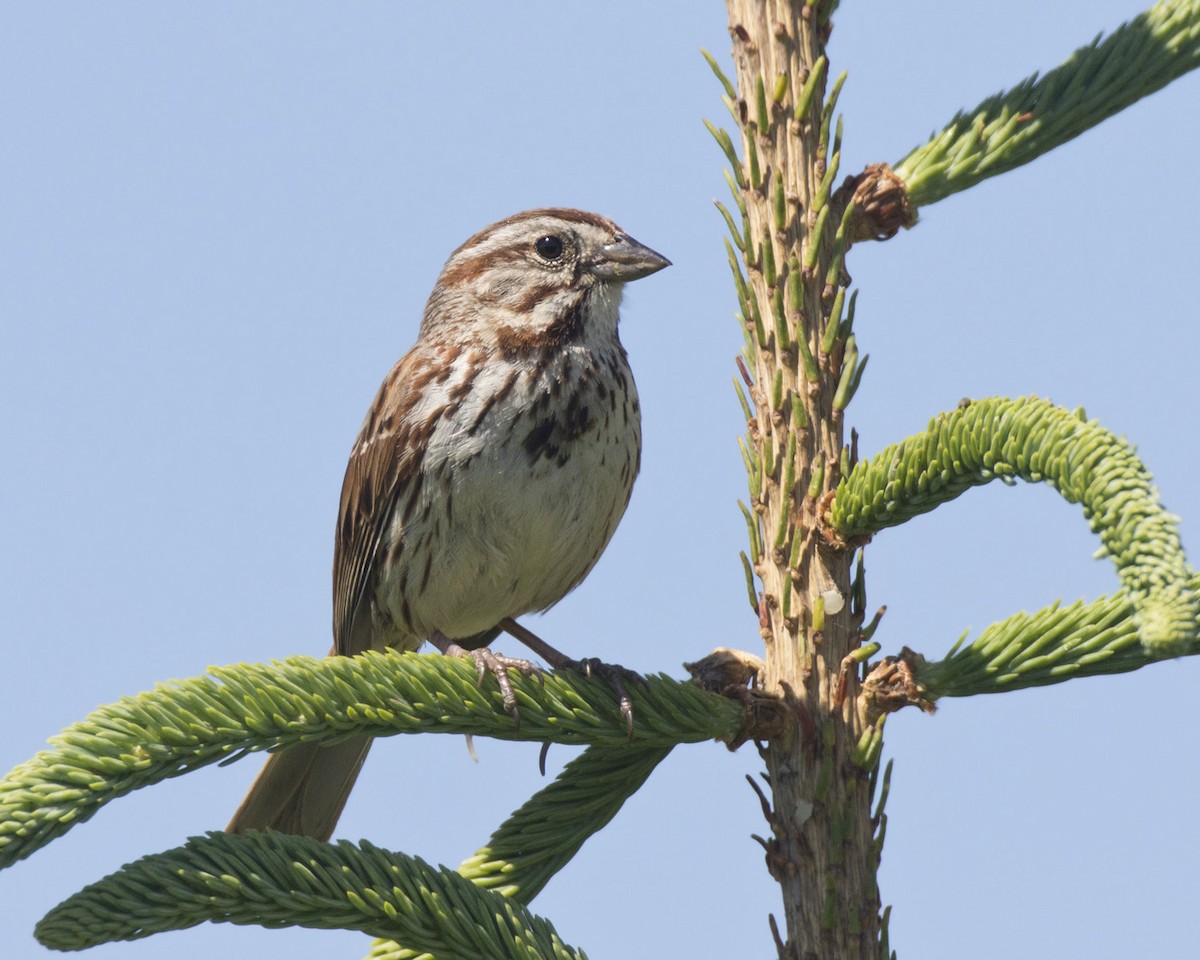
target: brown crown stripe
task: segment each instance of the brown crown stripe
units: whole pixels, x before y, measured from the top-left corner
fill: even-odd
[[[497,229],[540,218],[550,218],[569,223],[587,224],[616,232],[620,229],[611,221],[598,215],[576,209],[548,207],[525,211],[503,219],[475,234],[454,251],[450,259],[478,244]]]

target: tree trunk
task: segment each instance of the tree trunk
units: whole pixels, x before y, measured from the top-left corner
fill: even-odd
[[[881,722],[869,714],[860,696],[860,663],[849,655],[863,645],[863,583],[852,581],[853,545],[839,541],[822,521],[831,494],[855,453],[844,448],[842,411],[856,384],[857,353],[846,319],[845,277],[842,260],[848,234],[843,221],[848,191],[833,192],[841,128],[826,102],[823,51],[830,27],[822,6],[779,0],[727,0],[739,94],[733,105],[742,133],[739,186],[745,208],[741,232],[745,278],[738,288],[747,332],[751,410],[749,429],[753,571],[761,581],[760,622],[766,647],[765,689],[788,700],[793,724],[764,746],[772,808],[767,863],[783,892],[786,941],[778,937],[781,958],[836,960],[882,956],[876,868],[880,858],[871,806],[876,786]]]

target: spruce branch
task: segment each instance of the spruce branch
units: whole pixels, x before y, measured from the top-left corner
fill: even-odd
[[[75,950],[113,941],[137,939],[162,931],[185,929],[205,921],[261,925],[360,930],[368,934],[398,938],[424,951],[460,959],[566,960],[584,956],[564,944],[547,921],[533,915],[513,901],[483,889],[453,871],[364,842],[358,846],[345,841],[332,844],[270,831],[246,836],[215,833],[190,839],[184,846],[142,858],[77,893],[50,911],[35,928],[39,942],[54,949]]]
[[[672,749],[670,745],[641,747],[591,747],[567,764],[553,783],[537,793],[496,830],[488,842],[458,868],[460,873],[485,888],[518,898],[520,903],[529,903],[580,848],[587,839],[610,822],[627,799],[637,791]]]
[[[926,662],[909,654],[901,656],[909,660],[923,698],[931,701],[944,697],[965,697],[1053,684],[1075,678],[1133,671],[1161,659],[1140,642],[1136,608],[1128,597],[1120,594],[1085,603],[1079,600],[1065,607],[1056,603],[1032,614],[1021,612],[986,628],[968,645],[963,637],[940,661]],[[1193,593],[1200,592],[1200,581],[1193,579],[1189,587]],[[1191,653],[1200,652],[1200,645],[1193,645]]]
[[[743,709],[729,700],[664,676],[652,676],[632,690],[638,716],[630,739],[611,689],[603,682],[568,673],[546,675],[543,681],[514,677],[521,713],[520,727],[503,711],[498,689],[486,680],[480,687],[474,668],[459,658],[388,652],[325,658],[296,657],[264,664],[244,664],[210,669],[208,674],[162,685],[100,708],[51,740],[51,747],[10,771],[0,783],[0,868],[19,860],[91,816],[105,803],[128,792],[215,762],[231,762],[251,751],[309,741],[333,742],[358,733],[379,736],[421,732],[469,733],[505,739],[639,748],[735,737],[743,722]]]
[[[1110,33],[1075,51],[1063,64],[1041,76],[1034,74],[1012,88],[988,98],[972,110],[961,112],[926,144],[911,151],[893,169],[907,189],[907,201],[913,209],[925,206],[1028,162],[1070,140],[1200,65],[1200,0],[1164,0]]]
[[[565,766],[554,782],[535,795],[494,832],[488,843],[459,866],[458,872],[478,885],[527,905],[554,875],[576,854],[586,840],[605,826],[668,754],[671,747],[607,747],[592,746]],[[375,942],[367,960],[415,960],[420,952],[387,939]]]
[[[1157,659],[1200,652],[1197,636],[1200,605],[1177,531],[1177,518],[1163,510],[1148,472],[1127,443],[1083,416],[1034,397],[994,398],[968,403],[931,421],[927,430],[859,463],[840,485],[828,518],[842,538],[862,537],[909,520],[994,479],[1045,481],[1069,501],[1081,503],[1092,530],[1099,534],[1105,551],[1112,557],[1125,592],[1135,609],[1139,636],[1146,658]]]

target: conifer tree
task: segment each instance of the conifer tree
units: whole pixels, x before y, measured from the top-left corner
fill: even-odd
[[[109,800],[209,765],[303,741],[442,732],[588,747],[453,871],[368,844],[326,843],[274,833],[233,836],[214,832],[146,857],[72,895],[37,924],[37,937],[50,948],[75,949],[213,921],[355,929],[375,937],[371,960],[579,957],[528,904],[590,837],[606,825],[674,747],[713,740],[762,753],[766,862],[782,891],[783,915],[772,919],[780,959],[893,957],[876,871],[882,855],[891,767],[880,763],[886,717],[908,706],[932,713],[942,698],[979,696],[1121,672],[1200,652],[1200,581],[1183,554],[1177,527],[1131,446],[1085,414],[1033,396],[976,398],[930,416],[925,429],[864,456],[845,420],[868,363],[855,326],[857,299],[847,268],[855,243],[882,242],[916,225],[923,209],[1046,153],[1200,65],[1200,1],[1168,0],[1068,56],[1057,69],[1024,79],[957,116],[908,154],[849,173],[841,168],[840,73],[825,51],[838,1],[727,0],[733,57],[706,54],[729,118],[707,124],[725,158],[729,198],[716,204],[745,342],[732,377],[747,429],[740,450],[746,470],[744,578],[763,647],[751,652],[720,650],[690,666],[691,678],[650,677],[635,692],[637,721],[629,732],[605,683],[571,675],[548,675],[543,683],[517,678],[522,721],[516,725],[468,664],[445,656],[393,653],[235,665],[114,702],[78,722],[0,781],[0,866],[11,866],[88,819]],[[1117,571],[1120,588],[1114,595],[1012,615],[949,647],[885,650],[874,637],[883,613],[868,604],[862,547],[875,538],[993,480],[1046,484],[1081,510]]]

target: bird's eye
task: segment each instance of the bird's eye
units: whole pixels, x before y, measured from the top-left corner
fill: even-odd
[[[545,260],[551,262],[559,260],[562,256],[564,252],[564,243],[560,237],[553,235],[547,235],[538,239],[535,244],[535,248],[539,256]]]

